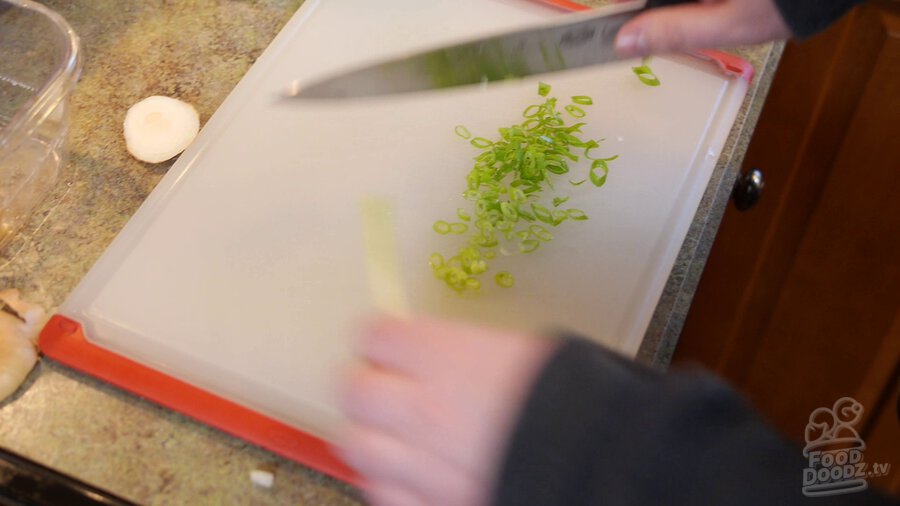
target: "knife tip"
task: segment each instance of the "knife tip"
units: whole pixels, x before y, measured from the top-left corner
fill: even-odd
[[[286,96],[292,98],[298,97],[303,87],[300,82],[301,81],[295,79],[295,80],[291,81],[286,88],[285,93]]]
[[[337,88],[331,85],[330,81],[321,81],[309,83],[305,83],[301,79],[297,79],[289,83],[282,94],[282,98],[288,99],[311,100],[331,100],[351,98],[356,97],[340,88]],[[369,94],[363,94],[359,97],[363,97]]]

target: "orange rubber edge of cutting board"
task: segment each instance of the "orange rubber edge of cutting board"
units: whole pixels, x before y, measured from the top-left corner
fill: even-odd
[[[39,347],[46,356],[71,368],[86,373],[132,393],[259,446],[288,459],[310,467],[352,485],[361,486],[360,477],[335,455],[328,443],[312,435],[256,412],[90,343],[85,337],[82,327],[79,323],[61,315],[54,315],[43,328],[39,338]]]
[[[577,11],[589,10],[592,7],[578,3],[574,1],[566,0],[539,0],[544,3],[556,6],[563,9]]]

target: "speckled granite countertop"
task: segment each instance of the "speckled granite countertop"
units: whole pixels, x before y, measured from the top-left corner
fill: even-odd
[[[729,203],[733,187],[742,165],[752,134],[757,122],[783,50],[783,42],[763,45],[734,48],[727,51],[737,54],[752,64],[756,70],[755,75],[698,208],[647,330],[637,356],[639,360],[665,370],[670,362],[726,207]]]
[[[69,163],[65,177],[12,244],[0,253],[0,288],[18,287],[25,297],[53,310],[63,301],[172,164],[144,165],[127,155],[120,132],[125,110],[140,98],[155,94],[176,96],[194,104],[205,122],[303,0],[96,0],[89,2],[43,1],[67,18],[81,38],[86,65],[72,103]],[[357,496],[349,487],[44,359],[16,395],[0,404],[0,445],[127,498],[144,504],[359,504]],[[639,353],[640,360],[664,367],[669,361],[701,273],[780,54],[781,44],[742,48],[738,52],[758,69],[756,78],[704,196]],[[250,470],[261,467],[272,469],[277,477],[273,489],[254,488],[248,477]]]

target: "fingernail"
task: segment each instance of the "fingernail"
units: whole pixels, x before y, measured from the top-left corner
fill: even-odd
[[[645,42],[642,31],[633,31],[628,33],[620,33],[615,42],[615,50],[621,54],[628,56],[638,55],[644,50]]]

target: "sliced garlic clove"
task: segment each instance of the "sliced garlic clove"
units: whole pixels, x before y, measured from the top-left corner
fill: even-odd
[[[200,125],[198,112],[189,104],[177,99],[161,96],[151,96],[135,104],[129,108],[124,121],[124,135],[128,151],[139,160],[151,163],[158,163],[168,160],[185,150],[198,134]]]

